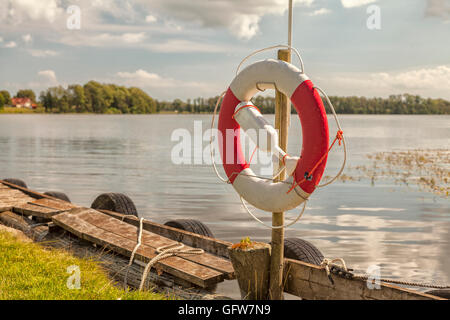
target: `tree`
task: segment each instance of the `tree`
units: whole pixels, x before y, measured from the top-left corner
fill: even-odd
[[[0,95],[2,95],[4,99],[4,104],[11,104],[11,98],[10,93],[6,90],[2,90],[1,92],[0,90]]]
[[[4,98],[2,93],[0,93],[0,109],[2,109],[4,107],[6,99]]]
[[[21,89],[23,90],[19,90],[16,95],[17,98],[27,98],[31,99],[32,102],[36,102],[36,97],[34,91],[30,89]]]

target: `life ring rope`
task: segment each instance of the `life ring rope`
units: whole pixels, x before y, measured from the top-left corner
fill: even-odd
[[[325,99],[331,110],[338,128],[336,136],[334,140],[326,152],[313,167],[309,172],[307,178],[305,173],[305,176],[301,181],[297,182],[294,176],[294,182],[280,181],[280,183],[285,183],[291,185],[291,187],[287,193],[295,190],[297,194],[303,198],[297,191],[295,188],[309,178],[320,164],[322,163],[337,141],[339,145],[343,144],[344,157],[342,165],[335,177],[325,183],[316,185],[318,187],[323,187],[328,185],[335,181],[342,173],[345,166],[347,155],[346,143],[340,123],[334,108],[330,100],[326,94],[321,88],[314,86],[313,89],[316,89]],[[210,147],[212,164],[215,172],[218,178],[225,183],[230,184],[232,177],[242,175],[256,177],[262,179],[273,180],[283,172],[286,167],[283,160],[280,170],[271,178],[253,174],[251,175],[242,171],[228,174],[228,179],[223,178],[218,171],[214,158],[214,150],[212,142],[213,137],[212,130],[214,127],[216,115],[219,107],[227,91],[224,91],[218,99],[215,106],[211,124],[211,128]],[[268,228],[275,229],[286,228],[296,223],[302,216],[306,209],[307,198],[305,198],[303,207],[299,215],[293,221],[281,226],[272,226],[265,223],[255,216],[251,211],[245,202],[241,194],[240,199],[243,206],[249,215],[258,222]],[[303,61],[297,49],[286,45],[277,45],[257,50],[245,57],[238,66],[236,73],[237,75],[243,63],[253,56],[259,53],[277,48],[287,48],[293,51],[297,56],[300,62],[301,68],[301,73],[304,73],[304,66]],[[250,158],[249,165],[257,149],[257,145]],[[241,108],[253,107],[253,105],[242,106]],[[261,90],[257,85],[257,89],[261,91]],[[282,157],[284,161],[286,156]]]

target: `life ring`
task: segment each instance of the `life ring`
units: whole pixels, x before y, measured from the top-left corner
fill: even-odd
[[[222,103],[219,115],[218,128],[221,134],[219,141],[219,146],[224,169],[229,180],[235,189],[247,202],[260,209],[271,212],[282,212],[295,208],[307,199],[319,183],[325,169],[329,140],[328,123],[324,106],[319,94],[307,76],[292,64],[280,60],[268,59],[253,64],[242,70],[234,79],[227,90]],[[272,130],[259,111],[249,100],[259,91],[268,88],[275,88],[289,97],[299,116],[301,122],[303,142],[300,159],[283,154],[283,160],[290,160],[292,169],[287,171],[290,175],[285,181],[277,182],[256,176],[245,159],[240,140],[240,126],[239,118],[247,125]],[[274,149],[274,142],[268,141],[265,149]]]

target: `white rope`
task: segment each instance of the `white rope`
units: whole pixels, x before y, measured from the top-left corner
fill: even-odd
[[[257,50],[253,52],[244,58],[240,63],[236,71],[236,75],[238,74],[241,67],[243,63],[251,57],[259,53],[267,51],[278,48],[285,48],[289,49],[294,52],[297,56],[299,60],[301,68],[301,73],[304,73],[304,64],[300,54],[297,49],[289,45],[275,45],[273,46],[272,46]]]
[[[302,216],[306,208],[306,204],[307,200],[304,201],[304,203],[303,208],[298,216],[293,220],[289,223],[281,226],[272,226],[265,223],[254,215],[250,210],[246,204],[242,196],[240,196],[240,199],[242,204],[246,210],[247,212],[252,218],[266,227],[272,229],[278,229],[285,228],[289,227],[297,222]]]
[[[213,136],[213,132],[216,114],[217,114],[217,110],[223,97],[226,93],[226,91],[224,91],[220,96],[217,101],[214,110],[212,118],[210,132],[211,130],[210,143],[210,150],[211,160],[215,174],[221,181],[225,183],[230,184],[231,182],[229,178],[227,179],[223,178],[218,171],[215,161],[214,157],[214,153],[215,149],[214,150],[212,142]],[[285,169],[285,165],[284,165],[282,166],[281,166],[278,172],[271,178],[269,179],[273,180],[279,176]],[[252,176],[264,179],[266,179],[266,177],[259,176],[255,175],[252,175]]]
[[[342,135],[343,149],[344,153],[344,157],[342,165],[335,177],[328,181],[322,184],[317,185],[318,188],[324,187],[330,184],[336,180],[342,173],[345,167],[347,156],[347,150],[346,143],[344,135]],[[319,87],[315,86],[314,88],[318,90],[325,98],[327,102],[327,103],[332,111],[335,121],[339,131],[342,131],[338,118],[333,105],[330,100],[326,93]]]
[[[210,147],[211,159],[214,170],[216,174],[219,179],[226,183],[230,183],[228,179],[223,178],[219,173],[216,166],[214,158],[214,150],[212,142],[213,136],[213,131],[215,120],[216,113],[221,101],[226,93],[226,91],[224,91],[220,96],[216,103],[214,110],[214,111],[211,124],[211,128],[210,133],[211,131],[210,142]]]
[[[194,248],[182,249],[186,246],[183,244],[178,242],[178,243],[168,245],[160,247],[156,249],[157,255],[149,261],[144,270],[139,287],[139,291],[142,291],[149,272],[150,272],[152,266],[161,260],[170,257],[184,254],[199,255],[204,253],[204,249]]]
[[[135,255],[139,247],[141,246],[143,229],[143,222],[144,218],[140,217],[138,236],[137,243],[132,252],[129,260],[124,278],[124,289],[128,288],[127,287],[127,279],[129,271],[129,268],[132,264],[134,260]]]

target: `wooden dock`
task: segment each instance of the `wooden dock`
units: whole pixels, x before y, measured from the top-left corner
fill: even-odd
[[[12,226],[26,232],[37,240],[51,240],[53,246],[68,248],[79,247],[101,260],[107,260],[110,268],[119,268],[110,273],[116,276],[123,276],[123,272],[130,256],[138,241],[139,218],[107,210],[96,210],[79,206],[0,180],[0,223]],[[172,256],[159,261],[155,265],[156,272],[152,272],[149,277],[156,287],[165,287],[169,282],[174,289],[174,283],[181,284],[183,288],[177,286],[179,294],[188,298],[198,297],[202,299],[217,298],[211,290],[217,282],[234,279],[236,275],[228,258],[228,249],[232,244],[228,242],[144,220],[143,225],[142,243],[136,253],[135,262],[130,268],[135,278],[131,277],[130,285],[136,287],[144,265],[157,255],[156,248],[181,242],[188,248],[202,248],[205,252],[200,255],[186,255]],[[365,281],[358,279],[350,279],[333,274],[334,284],[330,282],[324,268],[297,260],[285,259],[284,266],[285,292],[307,299],[331,299],[382,300],[386,299],[415,300],[438,300],[443,299],[436,296],[383,283],[380,290],[368,289]],[[37,224],[29,217],[36,217],[49,223]],[[198,288],[195,296],[187,293],[191,288]],[[101,256],[95,256],[102,251]]]

